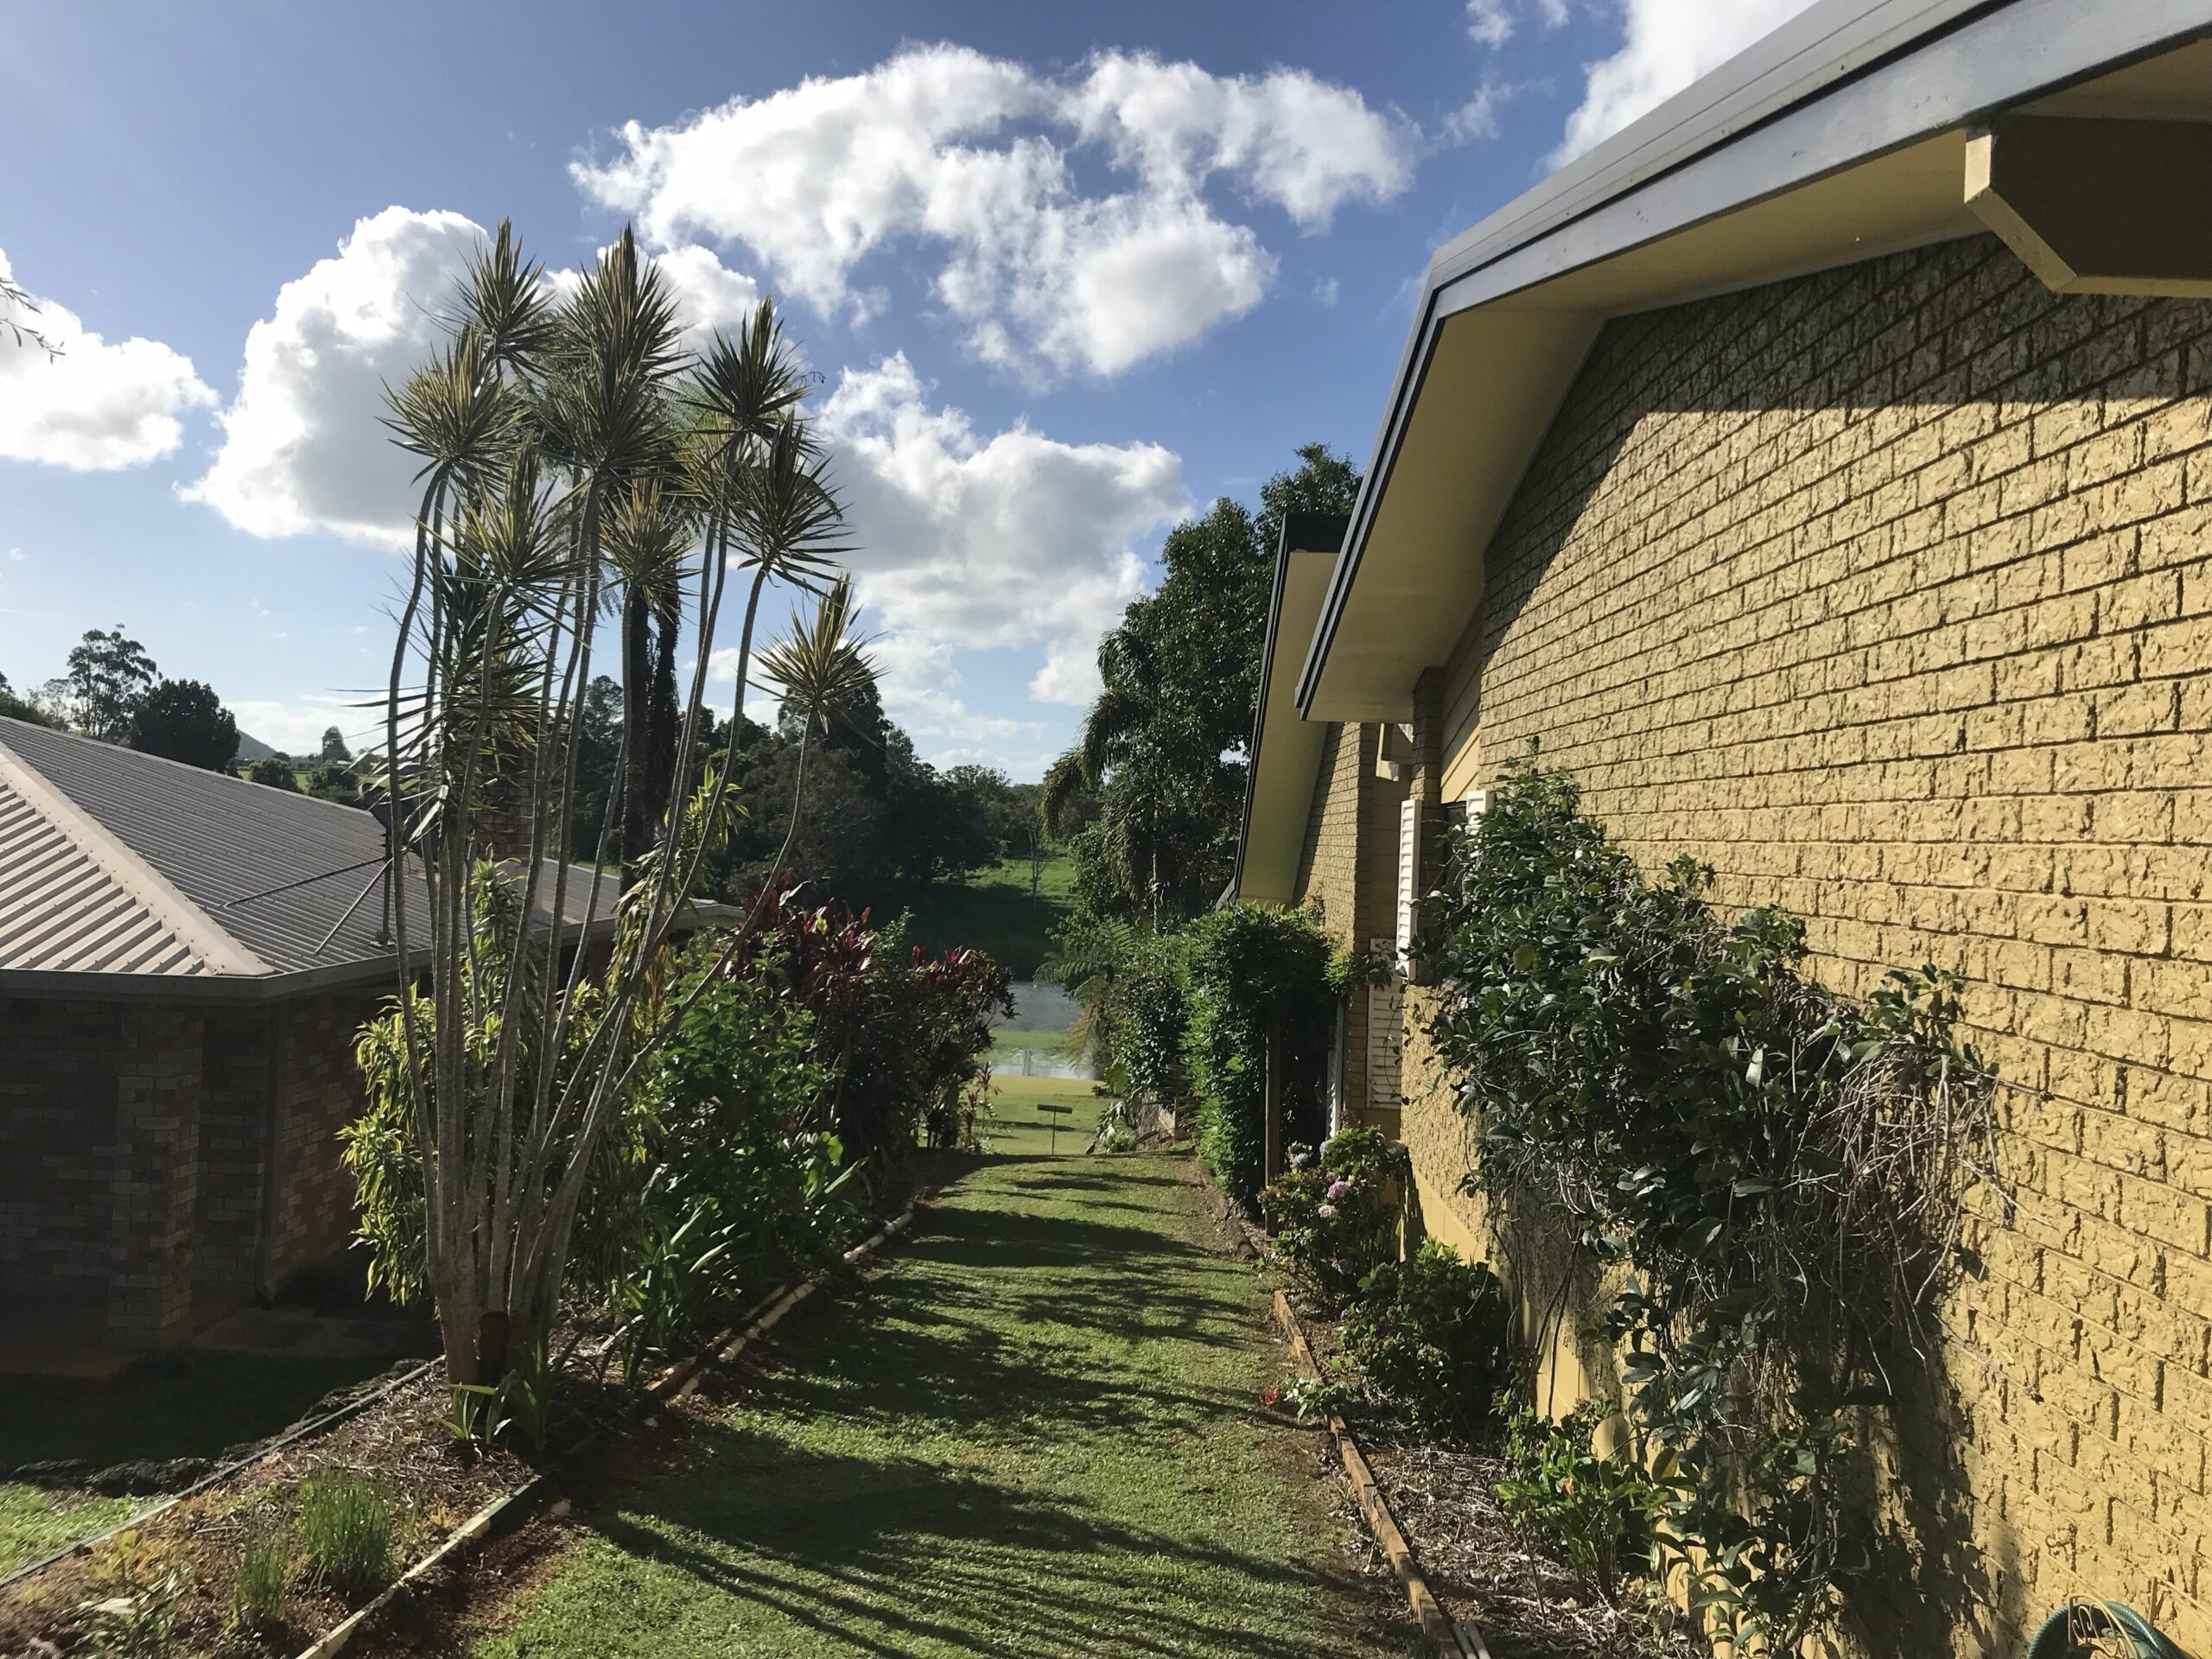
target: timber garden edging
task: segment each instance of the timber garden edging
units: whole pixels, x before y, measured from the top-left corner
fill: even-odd
[[[459,1561],[475,1548],[518,1525],[550,1489],[551,1481],[601,1439],[595,1430],[543,1469],[483,1507],[373,1598],[300,1652],[296,1659],[333,1659],[404,1593],[442,1566]],[[804,1300],[823,1282],[819,1275],[810,1274],[766,1299],[744,1325],[726,1330],[695,1355],[677,1363],[646,1388],[647,1399],[664,1402],[684,1398],[697,1389],[711,1364],[727,1364]],[[911,1201],[901,1213],[842,1255],[844,1264],[855,1267],[908,1228],[918,1211]],[[567,1503],[563,1498],[553,1508],[557,1515]]]

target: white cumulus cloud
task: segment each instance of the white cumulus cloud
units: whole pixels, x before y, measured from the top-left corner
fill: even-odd
[[[33,295],[35,310],[0,297],[0,457],[89,471],[124,468],[150,461],[173,451],[181,440],[183,413],[216,401],[188,359],[165,344],[135,336],[114,342],[86,327],[79,315],[48,298]],[[10,260],[0,251],[0,278],[14,279]]]
[[[667,247],[699,237],[748,246],[779,286],[825,312],[881,308],[856,270],[871,254],[910,243],[934,251],[933,295],[981,357],[1029,372],[1114,372],[1182,344],[1258,303],[1276,266],[1253,227],[1221,217],[1206,194],[1215,181],[1281,210],[1302,229],[1322,229],[1346,202],[1389,199],[1409,183],[1418,137],[1405,123],[1299,69],[1230,78],[1141,54],[1102,54],[1073,77],[1057,79],[964,48],[913,48],[859,75],[814,79],[756,100],[740,98],[664,127],[628,123],[613,159],[571,169],[579,187],[599,203],[634,215],[650,240]],[[1085,188],[1076,162],[1095,157],[1116,182],[1104,191]]]
[[[458,213],[416,213],[396,205],[357,223],[337,251],[279,289],[272,315],[255,324],[248,334],[237,395],[223,414],[224,440],[208,472],[186,492],[255,536],[276,537],[321,528],[356,540],[401,547],[408,543],[416,461],[397,448],[383,423],[385,386],[397,385],[443,344],[454,284],[485,238],[481,228]]]
[[[1587,67],[1583,100],[1570,118],[1554,162],[1562,162],[1583,153],[1714,68],[1811,3],[1811,0],[1624,0],[1624,44],[1613,55]]]
[[[981,648],[1044,645],[1048,658],[1030,693],[1046,701],[1083,702],[1096,684],[1089,664],[1098,638],[1140,588],[1139,541],[1186,507],[1178,456],[1156,444],[1064,444],[1019,426],[982,437],[960,410],[932,406],[911,363],[899,353],[869,369],[847,369],[818,413],[848,508],[861,593],[892,633],[911,636],[908,661],[920,672],[931,642]]]
[[[321,529],[358,541],[393,547],[410,545],[418,461],[396,447],[384,422],[385,386],[397,385],[444,345],[455,283],[487,237],[483,228],[460,213],[393,207],[358,222],[335,253],[279,289],[272,314],[249,331],[237,395],[223,414],[224,440],[207,473],[186,492],[250,533],[271,537]],[[753,279],[724,267],[711,250],[685,245],[655,256],[679,299],[679,315],[691,331],[733,327],[760,297]],[[556,289],[572,284],[577,273],[562,270],[550,278]]]

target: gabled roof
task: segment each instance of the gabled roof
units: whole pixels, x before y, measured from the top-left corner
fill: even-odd
[[[371,813],[16,721],[0,717],[0,988],[65,995],[150,993],[198,996],[282,996],[391,976],[397,954],[383,938],[383,828]],[[572,870],[563,925],[601,929],[612,920],[616,883],[603,880],[594,906],[589,871]],[[418,874],[405,876],[410,915],[425,915],[427,895]]]

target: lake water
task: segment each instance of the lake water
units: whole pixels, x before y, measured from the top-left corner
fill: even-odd
[[[1065,1035],[1071,1032],[1080,1012],[1079,1006],[1057,985],[1017,980],[1012,988],[1015,1006],[1014,1016],[998,1024],[1026,1033],[1049,1033]],[[1096,1077],[1096,1069],[1075,1058],[1058,1046],[996,1046],[992,1056],[993,1070],[1009,1075],[1089,1079]]]

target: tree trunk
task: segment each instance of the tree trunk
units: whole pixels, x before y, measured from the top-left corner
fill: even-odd
[[[652,721],[652,662],[650,629],[651,610],[645,594],[633,582],[625,588],[622,613],[622,651],[623,718],[626,759],[621,780],[622,810],[619,860],[626,866],[634,862],[651,846],[650,779],[650,733]]]

